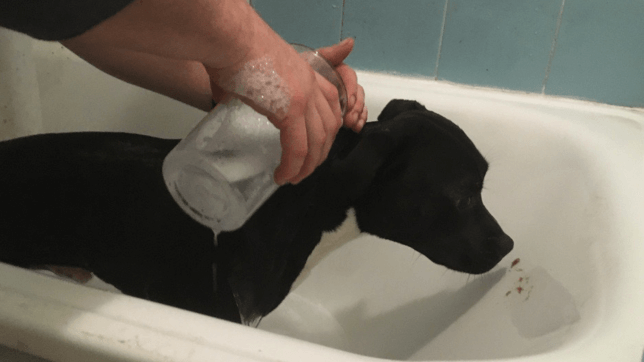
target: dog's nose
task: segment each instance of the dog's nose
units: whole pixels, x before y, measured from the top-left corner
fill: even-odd
[[[514,244],[513,240],[508,236],[508,235],[504,234],[499,238],[499,242],[498,244],[499,248],[499,252],[503,255],[507,255],[510,251],[512,251]]]
[[[500,257],[507,255],[513,248],[514,242],[509,236],[505,234],[501,234],[496,236],[488,237],[486,243],[490,251],[494,252]]]

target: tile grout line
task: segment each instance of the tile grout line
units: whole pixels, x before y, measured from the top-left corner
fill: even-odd
[[[344,22],[345,12],[345,6],[346,0],[343,0],[342,3],[341,19],[340,30],[340,37],[339,41],[342,41],[343,39]]]
[[[434,79],[437,80],[438,76],[439,64],[441,56],[443,39],[444,34],[446,25],[446,20],[449,1],[450,0],[445,0],[445,3],[443,15],[441,30],[439,37],[439,42],[437,55],[434,74]]]
[[[552,62],[554,58],[556,50],[560,28],[562,23],[563,16],[565,5],[565,0],[562,0],[560,11],[558,16],[556,25],[555,32],[551,48],[547,65],[545,71],[545,75],[543,80],[541,94],[545,94],[545,92],[550,73],[552,65]]]

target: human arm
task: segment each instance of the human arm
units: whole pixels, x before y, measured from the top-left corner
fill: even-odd
[[[167,96],[207,112],[212,109],[212,92],[208,75],[204,67],[200,62],[167,58],[121,48],[103,47],[99,46],[78,48],[64,41],[63,42],[69,49],[91,64],[104,72],[124,81]]]
[[[339,105],[335,88],[327,82],[321,81],[306,62],[298,56],[294,49],[275,33],[244,0],[220,0],[216,1],[200,0],[187,1],[177,0],[140,0],[134,2],[112,17],[81,35],[65,42],[69,46],[76,49],[90,48],[100,43],[102,47],[119,48],[171,59],[195,61],[203,63],[214,86],[235,94],[243,99],[261,113],[265,114],[280,131],[283,152],[281,163],[274,176],[278,183],[299,182],[324,160],[341,122]],[[230,85],[231,81],[249,62],[265,58],[270,59],[277,74],[284,82],[290,106],[286,110],[273,109]]]
[[[87,44],[81,47],[76,47],[74,42],[61,41],[73,52],[102,71],[122,80],[167,96],[208,112],[212,107],[212,100],[219,101],[225,96],[225,91],[218,87],[211,89],[209,76],[204,66],[200,62],[173,59],[129,50],[121,48],[104,47],[99,44]],[[367,112],[364,100],[365,96],[364,90],[358,83],[356,72],[343,62],[353,49],[354,43],[353,38],[347,38],[340,43],[327,47],[318,49],[321,55],[327,59],[335,68],[342,78],[346,87],[348,102],[343,121],[344,126],[359,132],[367,119]]]

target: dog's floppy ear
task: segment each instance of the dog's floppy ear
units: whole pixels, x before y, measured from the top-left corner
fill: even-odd
[[[415,101],[411,100],[394,99],[389,102],[382,111],[378,117],[378,121],[385,121],[393,118],[404,112],[416,110],[421,110],[426,111],[427,109],[421,104]]]
[[[350,200],[354,200],[361,196],[374,179],[383,164],[404,144],[406,139],[417,132],[413,123],[405,122],[399,122],[395,119],[406,112],[419,111],[429,112],[422,104],[412,100],[393,99],[389,102],[378,117],[378,122],[370,122],[365,126],[355,147],[344,157],[332,163],[334,176],[345,189]]]
[[[363,130],[359,141],[356,145],[344,158],[334,161],[332,165],[332,180],[342,187],[349,200],[354,200],[360,196],[372,182],[378,171],[383,164],[400,144],[399,139],[396,135],[396,132],[392,132],[383,124],[374,122]]]

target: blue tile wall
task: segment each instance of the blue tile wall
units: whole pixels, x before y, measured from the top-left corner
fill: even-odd
[[[556,52],[553,58],[551,71],[545,93],[556,95],[579,97],[620,105],[644,107],[644,0],[622,0],[614,1],[592,0],[569,1],[565,3],[563,19],[557,42]]]
[[[381,0],[345,0],[344,19],[342,33],[343,37],[354,37],[356,41],[354,52],[348,63],[362,69],[434,77],[443,16],[444,1],[410,0],[401,1]]]
[[[252,0],[251,4],[269,25],[288,42],[301,44],[316,48],[325,46],[339,42],[340,38],[342,21],[343,0]]]
[[[355,37],[356,47],[346,62],[357,69],[421,76],[460,83],[587,99],[621,106],[644,107],[644,0],[396,0],[284,0],[280,1],[252,0],[252,4],[269,24],[289,42],[298,42],[314,47],[329,45],[347,37]]]
[[[543,81],[561,6],[561,0],[520,1],[514,0],[449,0],[438,78],[459,83],[506,88],[531,92],[541,92]]]

